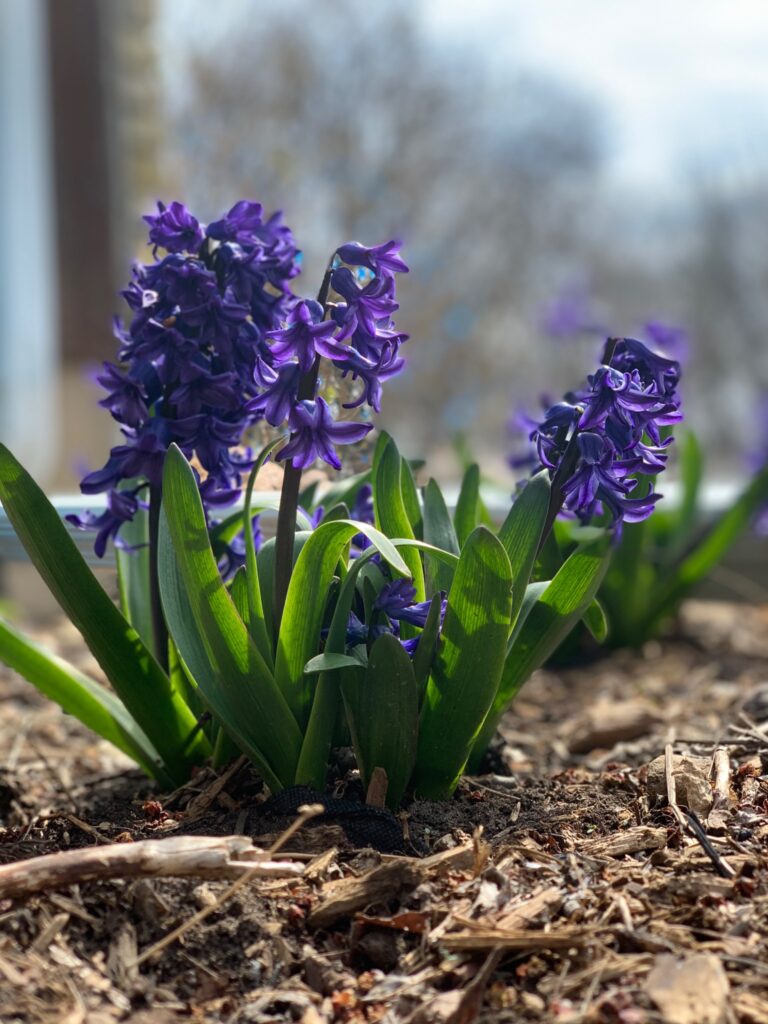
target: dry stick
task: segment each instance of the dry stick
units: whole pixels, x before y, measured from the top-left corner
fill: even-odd
[[[131,966],[137,967],[161,952],[170,945],[217,910],[238,891],[259,875],[259,865],[258,865],[240,876],[215,902],[201,910],[169,933],[138,956]],[[299,816],[267,851],[267,856],[272,856],[310,819],[323,813],[325,809],[320,803],[299,807]]]
[[[728,805],[730,790],[730,760],[728,752],[725,747],[720,746],[715,749],[712,760],[711,775],[713,785],[714,797],[713,810]]]
[[[293,863],[271,861],[270,855],[254,847],[251,840],[243,836],[216,837],[194,836],[179,836],[131,843],[113,843],[40,856],[0,866],[0,898],[17,898],[90,880],[135,877],[181,877],[188,876],[214,878],[242,877],[244,871],[253,876],[276,878],[302,874],[301,866]]]
[[[736,871],[715,848],[707,836],[705,830],[696,814],[688,808],[684,815],[676,801],[676,786],[673,771],[673,761],[672,744],[667,744],[665,748],[665,772],[668,802],[673,814],[684,832],[695,839],[700,845],[721,877],[732,878],[736,876]]]

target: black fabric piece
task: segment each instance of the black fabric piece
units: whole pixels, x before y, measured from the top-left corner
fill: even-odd
[[[297,785],[286,789],[269,798],[259,809],[260,817],[295,817],[301,805],[318,803],[324,806],[325,812],[313,820],[333,823],[339,825],[354,846],[371,847],[383,853],[406,853],[401,823],[389,810],[373,807],[351,799],[333,797],[319,792],[309,786]]]

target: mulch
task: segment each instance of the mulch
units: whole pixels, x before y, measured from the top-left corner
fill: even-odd
[[[452,802],[413,802],[398,819],[407,856],[357,846],[339,820],[315,817],[287,840],[278,855],[298,868],[288,877],[254,878],[229,891],[242,866],[221,877],[122,877],[88,880],[23,898],[0,898],[0,1022],[163,1023],[174,1021],[430,1024],[493,1022],[760,1024],[768,1020],[768,607],[690,602],[673,638],[588,663],[536,673],[507,717],[482,775],[463,780]],[[0,668],[0,866],[48,854],[179,837],[245,835],[264,850],[278,842],[291,818],[263,812],[268,795],[247,763],[239,762],[219,776],[206,769],[175,793],[160,793],[122,758],[8,672]],[[86,671],[95,668],[71,627],[58,621],[37,633]],[[342,753],[328,781],[337,798],[358,794],[359,783]]]

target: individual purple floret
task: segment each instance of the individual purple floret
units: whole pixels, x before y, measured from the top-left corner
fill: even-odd
[[[585,522],[606,512],[614,523],[641,521],[651,514],[659,495],[640,486],[638,476],[655,476],[665,468],[671,436],[664,428],[682,420],[679,395],[680,364],[652,352],[643,342],[622,337],[607,342],[607,362],[590,376],[585,388],[550,407],[543,419],[529,432],[529,439],[535,445],[540,465],[547,469],[563,494],[563,510]]]
[[[326,462],[334,468],[341,469],[341,463],[333,446],[357,442],[363,439],[372,428],[372,424],[349,422],[338,423],[333,420],[326,402],[319,396],[313,401],[301,401],[294,409],[290,422],[292,433],[290,441],[280,452],[279,459],[291,459],[294,465],[300,468],[306,468],[319,458]]]

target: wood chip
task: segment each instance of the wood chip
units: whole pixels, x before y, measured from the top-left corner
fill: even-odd
[[[580,843],[577,848],[577,853],[599,859],[605,857],[619,857],[648,850],[663,849],[667,841],[667,833],[666,829],[647,826],[636,826],[615,834],[603,837],[599,837]]]
[[[668,954],[663,954],[658,957],[645,982],[645,990],[661,1012],[665,1024],[727,1024],[728,1018],[727,1010],[730,988],[728,978],[718,957],[710,953],[699,953],[682,960]]]

